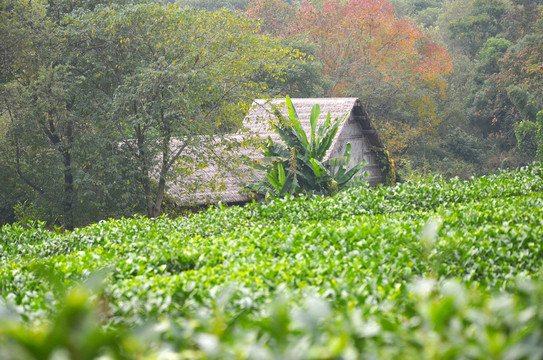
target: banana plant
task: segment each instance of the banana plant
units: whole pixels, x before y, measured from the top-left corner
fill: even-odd
[[[288,113],[288,119],[283,116],[278,109],[274,107],[274,112],[278,120],[273,126],[284,144],[278,143],[269,138],[264,148],[263,157],[257,165],[253,163],[252,167],[266,172],[266,178],[258,183],[247,184],[246,188],[254,192],[269,196],[282,196],[288,194],[308,194],[315,193],[325,195],[332,195],[349,184],[354,177],[368,163],[364,160],[352,168],[347,170],[351,155],[352,146],[348,143],[343,156],[324,160],[327,152],[330,148],[342,122],[346,120],[347,114],[340,118],[332,120],[330,113],[327,114],[326,121],[317,128],[318,120],[321,110],[318,104],[313,106],[310,116],[310,135],[306,134],[302,126],[296,111],[289,96],[286,96],[286,102]],[[366,177],[368,173],[364,174],[357,178],[362,179]]]

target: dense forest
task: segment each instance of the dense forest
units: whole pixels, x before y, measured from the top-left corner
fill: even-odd
[[[539,0],[317,0],[194,0],[162,1],[132,0],[113,1],[97,0],[0,0],[0,224],[16,221],[38,220],[69,229],[110,217],[120,217],[138,213],[153,217],[172,209],[166,186],[167,179],[183,177],[217,159],[212,151],[218,140],[232,150],[241,144],[230,141],[227,135],[237,131],[254,98],[281,96],[302,97],[360,97],[385,143],[401,179],[434,172],[463,178],[524,165],[543,157],[543,6]]]

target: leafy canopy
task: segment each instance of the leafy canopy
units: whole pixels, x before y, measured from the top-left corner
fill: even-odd
[[[266,78],[281,78],[287,65],[300,56],[299,52],[282,46],[276,41],[257,33],[256,23],[230,11],[224,10],[213,12],[189,10],[169,5],[144,4],[127,7],[112,6],[96,8],[94,12],[79,14],[71,18],[67,42],[79,45],[72,59],[85,74],[94,95],[91,106],[97,109],[105,107],[107,111],[98,128],[99,133],[112,134],[112,141],[120,142],[119,150],[129,173],[133,174],[126,182],[138,183],[139,197],[144,200],[148,216],[153,217],[160,215],[169,181],[179,181],[199,168],[209,166],[216,158],[217,139],[227,142],[221,135],[237,130],[252,99],[261,97],[267,86],[261,79]]]

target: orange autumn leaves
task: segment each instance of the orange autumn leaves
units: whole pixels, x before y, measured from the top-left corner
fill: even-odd
[[[385,0],[325,0],[319,7],[306,0],[299,6],[290,5],[281,0],[251,0],[246,14],[251,17],[261,19],[263,32],[282,37],[301,37],[319,46],[315,56],[323,65],[322,74],[328,85],[326,96],[356,96],[362,98],[381,131],[394,128],[403,129],[386,140],[393,156],[402,157],[411,142],[431,141],[441,120],[437,112],[437,104],[444,95],[447,84],[445,77],[453,71],[452,62],[446,49],[433,41],[428,36],[406,19],[400,19],[395,15],[393,6]],[[401,117],[398,113],[406,115]]]
[[[440,77],[452,72],[452,62],[445,48],[432,41],[406,19],[397,19],[393,8],[386,0],[349,0],[344,5],[335,1],[325,1],[320,10],[307,2],[303,3],[295,18],[295,22],[289,31],[290,35],[297,34],[304,34],[313,42],[320,46],[319,56],[325,67],[324,73],[335,78],[342,79],[341,86],[336,85],[331,90],[329,95],[341,95],[347,85],[353,85],[351,79],[355,79],[369,72],[377,72],[379,80],[387,82],[410,81],[424,84],[443,90],[445,81]]]
[[[306,0],[298,9],[282,0],[254,0],[249,3],[246,14],[250,17],[262,19],[262,31],[278,36],[302,36],[319,45],[318,58],[324,65],[324,75],[342,79],[341,86],[334,86],[329,95],[342,95],[347,80],[360,77],[371,69],[379,73],[382,81],[397,81],[399,72],[404,78],[407,74],[413,81],[421,81],[428,85],[436,86],[442,90],[445,85],[442,77],[452,72],[452,63],[448,53],[444,47],[434,42],[406,19],[398,19],[394,13],[394,8],[385,0],[349,0],[345,2],[326,0],[319,9]]]

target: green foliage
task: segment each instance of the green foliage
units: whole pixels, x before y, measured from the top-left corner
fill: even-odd
[[[523,119],[535,119],[537,113],[539,109],[538,106],[537,99],[533,96],[526,90],[516,85],[512,85],[506,88],[507,95],[520,114]]]
[[[62,22],[65,16],[75,13],[82,12],[92,12],[97,8],[110,5],[113,3],[123,6],[128,6],[138,4],[153,2],[153,0],[116,0],[114,3],[110,0],[47,0],[47,14],[49,18],[55,22],[60,23]]]
[[[152,359],[162,356],[198,359],[256,359],[373,358],[384,359],[503,358],[520,359],[540,357],[543,331],[542,245],[543,191],[543,165],[534,163],[530,167],[466,181],[434,177],[393,187],[352,188],[325,199],[318,196],[276,199],[267,204],[250,204],[244,207],[221,207],[174,220],[137,218],[106,221],[68,233],[46,230],[40,223],[31,229],[8,225],[0,228],[0,296],[3,306],[0,315],[0,355],[6,359],[37,359],[51,355],[71,359],[97,358],[101,356]],[[98,287],[89,274],[106,270]],[[88,297],[81,289],[80,284],[95,291]]]
[[[396,172],[394,161],[393,159],[390,159],[388,151],[384,149],[374,149],[377,159],[378,164],[380,165],[380,169],[384,177],[384,181],[383,182],[385,185],[392,186],[398,181],[400,180]]]
[[[46,210],[46,221],[69,229],[109,217],[128,216],[138,212],[153,217],[161,214],[167,186],[199,167],[212,164],[221,165],[214,151],[227,142],[222,135],[237,131],[252,99],[264,97],[269,86],[264,81],[282,82],[287,68],[302,68],[299,78],[316,71],[304,66],[306,57],[298,51],[257,33],[258,23],[226,9],[214,13],[163,5],[149,1],[53,0],[28,2],[0,2],[0,35],[7,40],[0,49],[3,64],[0,82],[0,154],[3,174],[7,173],[1,184],[21,195],[21,199],[1,194],[3,218],[13,219],[12,207],[26,200]]]
[[[1,197],[7,201],[1,207],[12,207],[18,202],[27,201],[44,210],[40,219],[56,225],[61,224],[68,229],[111,215],[130,215],[135,210],[130,207],[137,201],[129,201],[130,205],[121,200],[118,189],[119,177],[111,176],[112,172],[101,167],[107,157],[108,165],[114,168],[117,161],[112,154],[113,144],[119,141],[103,134],[97,137],[99,125],[103,121],[104,109],[93,109],[91,102],[97,94],[82,75],[84,68],[78,68],[74,60],[79,44],[73,47],[65,41],[68,34],[64,17],[67,13],[89,11],[104,1],[60,1],[9,2],[6,6],[2,1],[2,38],[9,39],[5,44],[12,49],[2,49],[1,54],[17,54],[15,62],[5,57],[6,82],[0,84],[1,107],[0,112],[0,150],[3,166],[2,172],[11,183],[5,189],[13,189],[22,196],[14,201],[9,196]],[[97,208],[108,209],[97,216]],[[118,199],[113,200],[107,195],[119,195]],[[108,104],[101,98],[101,106]]]
[[[508,49],[512,44],[508,40],[500,38],[491,38],[486,41],[477,54],[477,65],[475,69],[474,79],[476,83],[480,84],[484,82],[487,77],[499,72],[498,60],[501,59]]]
[[[523,121],[519,123],[515,130],[519,150],[531,157],[536,157],[540,162],[543,158],[543,111],[538,111],[535,122],[527,121]]]
[[[2,190],[0,193],[0,226],[6,224],[11,223],[15,221],[14,207],[19,203],[27,201],[30,197],[28,193],[24,191],[23,186],[20,186],[17,181],[17,175],[10,171],[11,169],[4,165],[0,165],[0,172],[3,174],[0,178],[0,187]]]
[[[277,96],[284,97],[288,94],[294,98],[301,98],[322,97],[325,92],[325,89],[328,85],[322,75],[323,65],[316,57],[318,47],[306,40],[293,37],[291,38],[280,38],[279,41],[283,47],[296,49],[300,52],[300,56],[295,58],[288,64],[288,68],[285,72],[284,76],[280,78],[274,77],[269,74],[263,74],[264,78],[262,81],[267,84],[266,93],[272,96]]]
[[[38,208],[32,203],[28,204],[27,205],[27,201],[22,203],[20,202],[15,205],[13,209],[14,215],[14,220],[24,227],[31,227],[38,221],[44,218],[43,210]]]
[[[252,99],[261,97],[267,86],[261,79],[268,77],[281,78],[286,67],[300,55],[298,51],[282,47],[274,40],[257,34],[257,24],[229,11],[210,12],[189,10],[176,7],[153,4],[145,4],[126,7],[113,6],[97,8],[94,12],[78,14],[69,19],[67,42],[74,44],[86,44],[78,47],[72,58],[87,78],[89,86],[96,95],[91,105],[99,111],[107,104],[103,120],[97,124],[99,133],[110,135],[120,143],[119,149],[124,160],[133,176],[124,182],[138,183],[140,201],[145,203],[148,217],[159,217],[168,180],[173,180],[173,175],[178,169],[177,175],[215,162],[217,145],[227,142],[221,136],[238,129]],[[156,192],[151,188],[154,180],[158,184]]]
[[[476,163],[480,163],[482,159],[482,148],[475,137],[458,128],[456,128],[447,134],[444,140],[444,144],[443,145],[446,150],[465,161],[470,161]]]
[[[13,80],[24,74],[32,73],[35,69],[36,65],[36,61],[34,57],[35,51],[42,50],[42,45],[40,39],[43,30],[48,27],[49,23],[45,18],[45,6],[44,1],[35,1],[30,3],[24,0],[0,0],[0,35],[2,39],[0,46],[0,62],[2,65],[0,69],[0,86]]]
[[[69,291],[63,299],[57,313],[51,320],[50,324],[30,328],[12,318],[6,317],[0,318],[0,336],[6,341],[0,345],[8,346],[12,349],[7,352],[0,352],[5,360],[26,359],[45,359],[58,358],[78,360],[91,360],[104,356],[115,359],[131,359],[138,349],[136,344],[131,345],[123,331],[102,328],[99,319],[99,307],[94,303],[90,301],[90,292],[82,287],[75,287]]]
[[[481,53],[480,73],[476,73],[476,79],[486,79],[476,89],[475,93],[469,100],[468,115],[471,123],[480,129],[483,135],[494,142],[501,151],[517,148],[517,141],[516,136],[521,138],[528,135],[526,125],[518,126],[522,121],[535,123],[537,112],[543,107],[542,78],[542,72],[539,66],[543,57],[543,46],[542,37],[537,35],[528,35],[516,44],[509,47],[503,56],[497,60],[498,72],[491,74],[485,74],[486,68],[489,72],[495,70],[495,58],[506,49],[507,41],[489,40],[488,45]],[[533,159],[534,151],[529,149],[531,140],[526,138],[522,146],[524,155]]]
[[[175,3],[182,7],[186,7],[198,9],[203,9],[209,11],[216,11],[225,8],[231,10],[244,10],[249,2],[249,0],[168,0],[164,2]]]
[[[477,0],[473,2],[473,7],[469,14],[449,24],[448,28],[451,34],[451,38],[456,40],[462,44],[468,54],[473,58],[477,53],[487,39],[495,36],[502,31],[502,17],[505,12],[505,3],[500,0]]]
[[[536,122],[537,131],[538,131],[536,136],[537,142],[537,151],[536,155],[540,160],[543,159],[543,111],[539,111],[537,115]]]
[[[332,195],[347,185],[368,162],[363,161],[347,170],[350,159],[352,146],[348,143],[343,157],[325,159],[341,124],[346,120],[347,114],[340,119],[331,120],[329,112],[326,121],[317,128],[320,109],[318,104],[313,106],[310,116],[310,136],[307,135],[301,124],[296,111],[288,95],[286,101],[289,116],[286,120],[277,108],[275,114],[278,120],[277,124],[272,125],[285,145],[273,141],[269,137],[264,149],[264,158],[253,165],[256,169],[266,171],[266,180],[256,184],[248,184],[247,188],[263,195],[279,196],[316,193],[326,195]]]
[[[450,129],[461,128],[475,137],[483,150],[482,155],[478,162],[465,161],[467,165],[482,172],[495,171],[501,164],[522,165],[534,160],[531,141],[526,137],[523,150],[519,150],[515,132],[520,122],[527,120],[535,123],[535,114],[541,107],[541,81],[540,70],[536,64],[541,64],[541,41],[538,37],[537,21],[541,16],[542,7],[533,1],[516,0],[510,1],[484,1],[457,0],[443,3],[443,10],[432,33],[445,41],[454,59],[455,70],[449,81],[447,99],[442,103],[446,121],[450,126],[443,130],[440,138],[446,137]],[[438,162],[433,164],[434,169],[440,166]],[[510,162],[506,159],[517,159]]]

